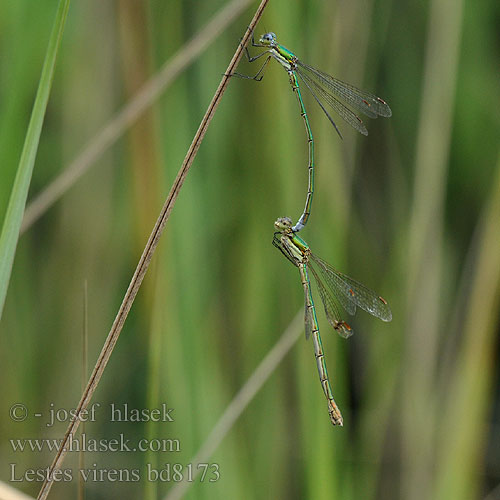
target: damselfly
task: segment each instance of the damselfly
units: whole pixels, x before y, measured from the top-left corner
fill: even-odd
[[[362,284],[336,270],[324,261],[312,253],[307,243],[293,231],[291,218],[286,217],[276,219],[275,226],[277,230],[274,234],[273,243],[299,270],[305,296],[305,329],[306,339],[313,335],[314,351],[321,384],[327,400],[330,419],[334,425],[343,425],[343,420],[340,412],[334,400],[328,376],[311,287],[309,276],[309,269],[314,276],[325,311],[326,317],[331,326],[344,338],[351,336],[353,332],[351,327],[341,319],[339,304],[350,314],[354,315],[357,306],[384,321],[391,321],[392,315],[390,308],[386,300]]]
[[[262,35],[257,44],[252,36],[252,46],[266,48],[263,52],[252,57],[245,48],[249,62],[253,62],[266,55],[268,56],[259,71],[252,77],[235,72],[235,75],[246,78],[261,81],[265,70],[271,58],[276,59],[288,73],[291,86],[297,97],[306,130],[309,152],[308,170],[309,174],[308,189],[304,211],[298,221],[293,228],[294,232],[301,230],[306,224],[309,218],[314,190],[314,141],[305,107],[303,102],[299,82],[299,78],[309,90],[341,138],[341,132],[327,110],[324,103],[331,107],[348,123],[363,135],[369,134],[362,120],[349,107],[371,118],[377,118],[377,116],[389,117],[393,114],[388,104],[380,98],[368,92],[358,89],[304,63],[291,51],[278,43],[275,33],[270,32]],[[347,105],[343,104],[340,100],[344,101]]]

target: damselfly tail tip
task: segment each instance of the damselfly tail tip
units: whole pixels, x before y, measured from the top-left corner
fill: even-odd
[[[336,405],[332,400],[328,402],[330,418],[333,425],[338,426],[343,426],[343,418],[340,412],[340,411]]]
[[[341,415],[339,419],[336,423],[336,425],[340,426],[341,428],[343,425],[343,419]]]

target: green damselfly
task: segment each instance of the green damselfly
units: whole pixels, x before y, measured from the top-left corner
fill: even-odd
[[[266,48],[263,52],[252,57],[246,47],[245,51],[249,62],[253,62],[267,54],[267,58],[257,73],[252,77],[235,72],[235,75],[245,78],[261,81],[265,70],[271,58],[276,59],[288,73],[291,86],[297,97],[306,130],[309,152],[308,170],[309,174],[308,189],[304,211],[298,221],[293,227],[294,232],[301,230],[306,224],[309,218],[314,190],[314,141],[305,107],[303,101],[299,84],[299,79],[307,87],[341,138],[342,134],[326,108],[324,102],[334,109],[344,120],[363,135],[369,134],[362,120],[348,106],[371,118],[377,118],[377,116],[389,117],[393,114],[388,104],[381,98],[339,80],[300,61],[294,53],[282,45],[278,44],[276,35],[270,32],[262,35],[257,44],[252,36],[252,46]],[[346,102],[347,106],[340,101]]]
[[[277,230],[274,234],[273,243],[299,270],[305,296],[305,329],[306,339],[313,335],[314,351],[319,375],[322,387],[327,400],[330,419],[334,425],[343,425],[343,420],[339,409],[334,400],[328,376],[309,276],[309,269],[315,279],[328,322],[344,338],[351,336],[353,332],[351,327],[341,319],[339,304],[351,315],[355,314],[357,306],[384,321],[391,321],[392,315],[390,308],[386,300],[362,284],[336,270],[324,261],[312,253],[307,243],[295,233],[292,227],[292,220],[287,217],[277,219],[274,225]]]

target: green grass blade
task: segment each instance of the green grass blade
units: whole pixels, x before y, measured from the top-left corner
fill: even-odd
[[[30,184],[44,118],[53,78],[55,65],[68,11],[70,0],[60,0],[55,21],[50,38],[38,88],[23,148],[14,183],[10,197],[0,237],[0,319],[2,313],[11,273],[21,224],[24,212],[28,191]]]

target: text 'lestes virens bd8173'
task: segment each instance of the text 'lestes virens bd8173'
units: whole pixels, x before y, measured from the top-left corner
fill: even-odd
[[[327,400],[330,419],[334,425],[343,425],[343,420],[340,412],[334,400],[328,376],[311,287],[308,271],[310,269],[316,281],[327,319],[330,324],[342,337],[346,338],[352,335],[352,329],[341,317],[338,302],[349,314],[354,315],[357,306],[384,321],[391,321],[392,315],[390,308],[386,300],[362,284],[337,271],[321,259],[312,253],[307,243],[293,231],[291,218],[286,217],[276,219],[275,226],[277,230],[274,234],[273,243],[299,270],[305,296],[305,328],[306,340],[312,333],[317,366],[322,387]]]
[[[274,33],[270,32],[262,35],[256,44],[252,35],[252,46],[266,48],[264,52],[252,57],[245,48],[249,62],[253,62],[267,54],[267,58],[255,76],[251,77],[236,72],[235,75],[246,78],[261,81],[265,69],[271,58],[276,59],[288,73],[291,86],[297,97],[306,130],[309,149],[309,162],[308,166],[309,176],[308,190],[304,211],[298,221],[293,227],[294,232],[301,230],[306,224],[309,218],[314,190],[314,141],[300,90],[299,79],[303,82],[326,115],[341,138],[343,138],[337,126],[325,107],[324,101],[330,106],[348,123],[363,135],[369,134],[362,120],[348,106],[371,118],[377,118],[377,116],[389,117],[393,114],[388,104],[380,98],[368,92],[358,89],[308,65],[299,60],[295,54],[285,47],[277,43],[277,39]],[[343,104],[340,100],[344,101],[347,105]]]

